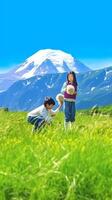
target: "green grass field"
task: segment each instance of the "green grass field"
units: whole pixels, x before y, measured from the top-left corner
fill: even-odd
[[[52,126],[48,127],[40,134],[35,135],[31,134],[32,126],[26,123],[26,113],[6,112],[1,110],[0,113],[0,200],[112,200],[112,117],[108,115],[100,115],[91,116],[84,113],[77,112],[77,119],[73,129],[66,132],[63,127],[63,114],[58,114],[53,123]]]

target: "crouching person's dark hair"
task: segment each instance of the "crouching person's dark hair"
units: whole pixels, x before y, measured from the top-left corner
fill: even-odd
[[[53,98],[49,97],[46,97],[44,103],[45,108],[46,106],[46,104],[50,105],[52,105],[50,104],[55,105],[55,100],[54,102]]]

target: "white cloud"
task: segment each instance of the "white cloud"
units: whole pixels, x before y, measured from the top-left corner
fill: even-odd
[[[87,58],[88,59],[85,58],[81,58],[83,59],[80,59],[83,63],[92,69],[99,69],[107,67],[112,66],[112,58],[108,58],[102,59],[104,58],[100,59],[102,58],[98,59],[94,59],[96,58],[91,59]]]
[[[13,65],[4,66],[0,66],[0,74],[6,73],[11,70],[15,68],[17,65],[18,64],[11,64]]]

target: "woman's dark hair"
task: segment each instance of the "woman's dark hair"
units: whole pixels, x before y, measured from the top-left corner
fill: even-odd
[[[72,71],[68,73],[67,76],[67,82],[69,82],[69,75],[72,74],[73,76],[73,83],[75,83],[77,85],[76,75],[75,72]]]
[[[46,104],[50,105],[52,105],[50,104],[55,105],[55,100],[54,102],[53,98],[49,97],[45,97],[44,104],[45,108],[46,106]]]

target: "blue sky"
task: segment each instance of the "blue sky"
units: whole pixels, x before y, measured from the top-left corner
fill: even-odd
[[[0,72],[8,70],[13,67],[17,64],[22,62],[28,57],[37,51],[41,49],[50,48],[56,49],[60,49],[72,54],[74,56],[90,66],[90,67],[95,68],[101,67],[112,64],[112,10],[111,12],[112,5],[112,1],[110,0],[103,1],[99,0],[53,0],[5,0],[0,3],[1,5],[0,18],[1,22],[0,41]]]

